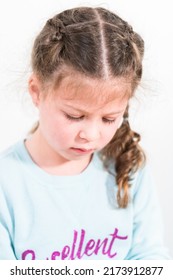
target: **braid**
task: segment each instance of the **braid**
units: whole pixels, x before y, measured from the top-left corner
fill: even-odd
[[[65,27],[62,22],[58,19],[56,18],[52,18],[54,19],[49,19],[43,29],[41,34],[38,35],[34,43],[34,45],[32,55],[32,68],[33,68],[35,72],[42,81],[44,81],[49,78],[54,72],[58,70],[58,66],[60,66],[61,62],[61,54],[63,51],[64,47]]]
[[[118,186],[117,199],[118,203],[120,207],[125,208],[129,201],[129,190],[131,178],[134,172],[136,172],[138,168],[144,164],[145,160],[145,155],[138,143],[140,140],[140,135],[137,133],[131,130],[128,119],[128,106],[124,114],[124,120],[120,128],[119,128],[114,136],[107,146],[101,151],[101,156],[103,160],[104,166],[108,169],[110,159],[113,159],[115,163],[114,167],[116,175],[115,179]]]

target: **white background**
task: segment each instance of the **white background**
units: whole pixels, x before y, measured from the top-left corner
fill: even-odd
[[[138,131],[142,137],[142,145],[148,157],[148,161],[153,172],[158,189],[163,214],[165,229],[165,241],[173,257],[173,182],[172,178],[173,170],[173,165],[172,161],[173,153],[173,76],[173,20],[171,4],[171,0],[134,0],[86,1],[42,0],[28,0],[30,1],[16,0],[13,1],[7,0],[0,2],[0,151],[22,138],[30,128],[37,117],[37,113],[33,107],[29,98],[27,90],[27,80],[30,73],[30,54],[34,38],[40,30],[47,19],[62,10],[77,6],[101,6],[112,10],[129,22],[137,32],[139,32],[145,41],[144,73],[142,84],[137,93],[137,98],[132,102],[131,117],[131,125],[133,129]]]

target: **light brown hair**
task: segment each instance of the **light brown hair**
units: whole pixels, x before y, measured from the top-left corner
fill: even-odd
[[[33,71],[44,84],[49,81],[53,82],[55,87],[59,86],[66,74],[65,69],[71,69],[78,73],[90,78],[101,80],[112,79],[119,77],[126,78],[131,84],[133,94],[142,77],[142,62],[144,51],[144,42],[140,35],[133,31],[132,27],[128,23],[112,12],[103,8],[79,7],[63,11],[47,21],[40,33],[35,40],[32,53],[32,65]],[[118,186],[117,200],[120,207],[127,207],[129,200],[129,190],[131,177],[145,161],[145,154],[138,144],[140,140],[140,135],[131,130],[128,120],[128,106],[124,115],[124,120],[121,126],[116,132],[111,141],[104,147],[100,153],[104,165],[108,170],[110,160],[115,162],[114,166],[115,172],[115,179]],[[38,124],[33,131],[38,128]]]

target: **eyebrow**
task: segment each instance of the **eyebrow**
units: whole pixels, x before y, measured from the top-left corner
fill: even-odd
[[[81,109],[76,109],[78,108],[68,105],[64,105],[75,110],[82,113],[88,114],[89,112],[86,111]],[[122,113],[124,110],[123,108],[123,110],[114,112],[110,112],[104,115],[109,115]]]

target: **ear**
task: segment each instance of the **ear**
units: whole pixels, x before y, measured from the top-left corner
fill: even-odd
[[[35,74],[32,74],[29,79],[28,84],[28,89],[34,105],[37,107],[38,107],[40,102],[41,96],[41,83],[38,78]]]

